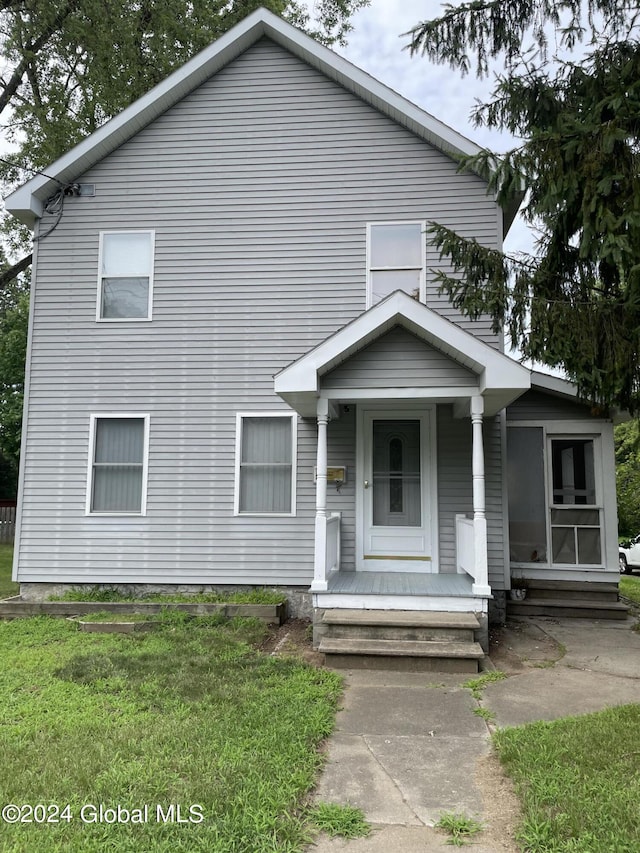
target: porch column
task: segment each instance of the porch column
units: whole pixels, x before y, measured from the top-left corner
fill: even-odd
[[[472,444],[472,471],[473,493],[475,564],[475,578],[472,588],[473,593],[487,596],[491,594],[488,577],[487,530],[485,502],[485,481],[483,435],[482,429],[483,425],[484,399],[480,396],[473,396],[471,400]]]
[[[326,575],[327,533],[327,427],[329,419],[329,404],[327,399],[319,398],[317,404],[317,418],[318,430],[317,434],[316,483],[316,507],[315,530],[314,577],[311,587],[311,592],[319,592],[326,591],[328,587]]]

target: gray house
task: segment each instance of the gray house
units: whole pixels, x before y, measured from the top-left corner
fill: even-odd
[[[265,584],[287,590],[294,613],[315,611],[318,641],[337,656],[367,649],[385,659],[399,653],[383,635],[390,620],[410,629],[407,654],[422,655],[423,628],[470,629],[485,644],[487,617],[504,618],[507,591],[515,584],[529,588],[523,607],[579,606],[588,597],[606,615],[616,615],[618,570],[612,424],[580,404],[570,383],[530,372],[504,353],[503,341],[486,320],[466,320],[439,294],[431,271],[442,263],[426,241],[426,224],[434,219],[488,246],[499,247],[518,206],[500,209],[479,176],[456,172],[456,155],[478,150],[471,142],[272,14],[260,9],[8,198],[8,211],[34,228],[34,260],[15,572],[23,597],[38,598],[63,585],[98,584],[194,589]]]

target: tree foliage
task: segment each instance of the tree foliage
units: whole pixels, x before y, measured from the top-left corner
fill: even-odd
[[[507,131],[522,141],[501,157],[488,150],[463,160],[460,167],[484,175],[500,203],[522,190],[526,193],[523,216],[539,232],[535,255],[510,257],[465,239],[436,223],[431,223],[432,243],[451,261],[451,273],[437,273],[441,286],[458,308],[471,317],[489,313],[496,329],[505,324],[513,343],[526,357],[563,370],[577,383],[582,397],[602,407],[618,406],[634,412],[640,410],[640,53],[637,5],[616,0],[476,0],[456,6],[447,5],[441,18],[418,25],[411,33],[410,50],[468,73],[472,64],[467,52],[476,52],[475,73],[488,75],[491,61],[501,57],[506,71],[496,75],[491,101],[477,106],[472,117],[474,124]],[[581,56],[571,61],[552,56],[549,45],[566,53],[580,49]]]
[[[621,536],[632,537],[640,533],[640,424],[636,419],[619,425],[615,427],[616,484],[617,492],[618,518],[618,529]]]
[[[17,465],[20,453],[20,440],[24,391],[24,368],[26,355],[27,333],[29,309],[29,296],[24,292],[18,295],[15,302],[0,319],[0,453],[4,459]]]

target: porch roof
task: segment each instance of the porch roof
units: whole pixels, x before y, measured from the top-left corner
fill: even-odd
[[[381,398],[410,399],[418,397],[453,400],[481,395],[485,402],[485,415],[495,414],[531,387],[530,371],[518,363],[404,293],[398,290],[365,312],[277,374],[274,381],[274,391],[304,417],[316,416],[318,398],[324,396],[330,399],[377,399]],[[322,389],[322,377],[395,327],[401,326],[457,363],[471,371],[472,380],[468,387],[446,388],[398,388],[389,393],[389,389]]]

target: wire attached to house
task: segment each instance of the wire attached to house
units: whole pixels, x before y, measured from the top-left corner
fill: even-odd
[[[63,215],[64,203],[64,199],[67,192],[75,185],[72,183],[63,183],[58,179],[38,169],[32,167],[20,165],[4,158],[0,157],[0,163],[23,171],[27,171],[35,175],[39,175],[55,182],[58,186],[58,190],[44,202],[44,212],[56,216],[54,223],[49,227],[47,231],[34,237],[33,239],[34,243],[43,239],[52,233],[58,225]]]

